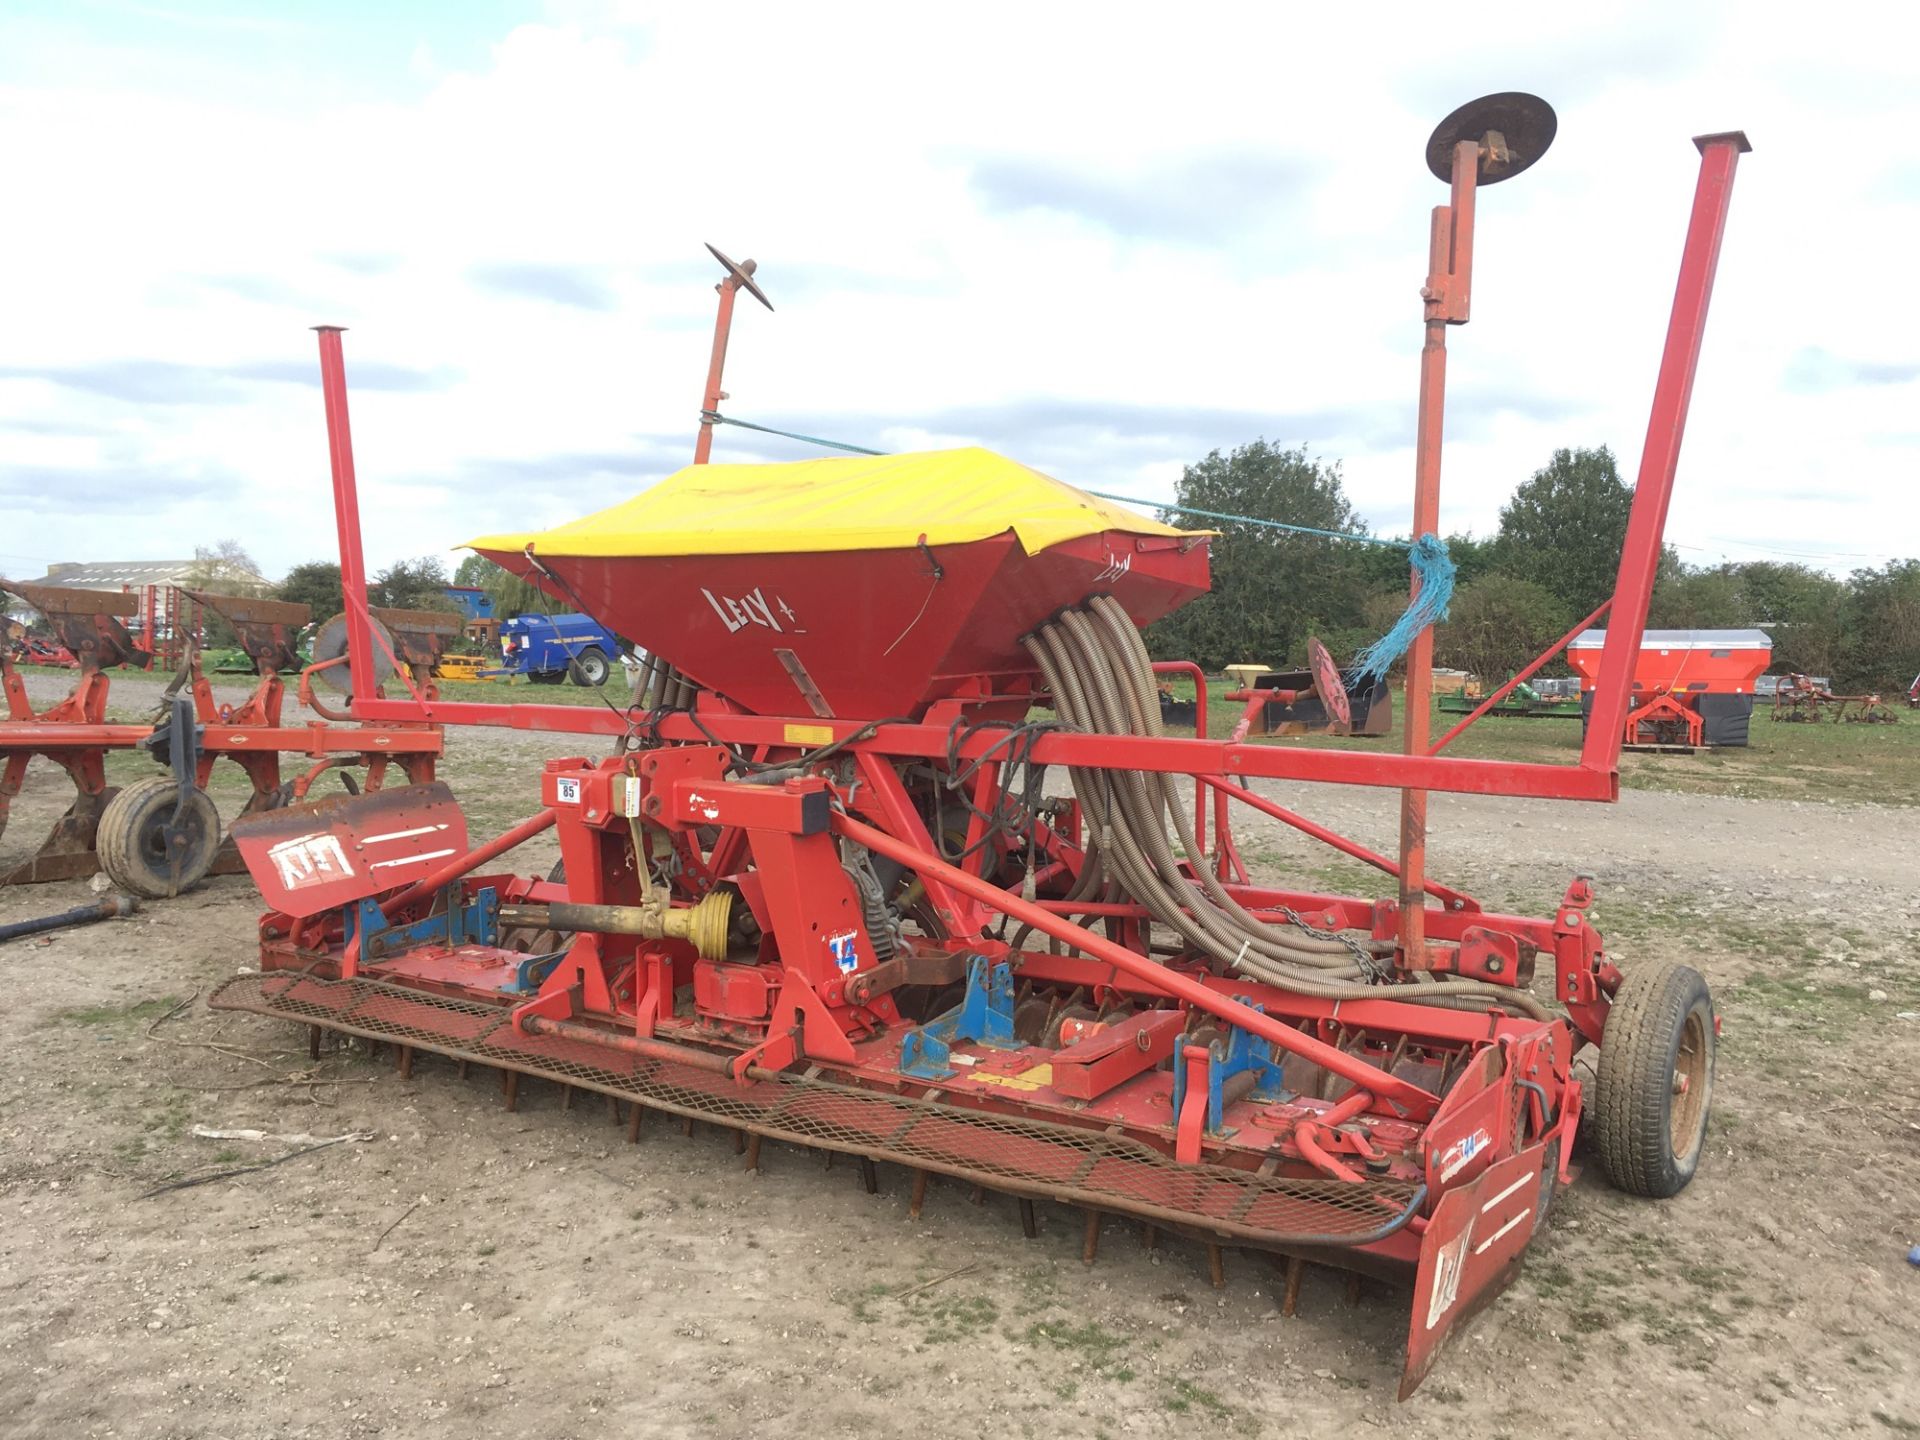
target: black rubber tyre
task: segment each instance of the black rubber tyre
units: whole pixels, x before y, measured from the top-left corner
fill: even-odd
[[[1627,972],[1606,1019],[1591,1104],[1591,1141],[1611,1184],[1625,1192],[1653,1199],[1674,1196],[1691,1181],[1701,1159],[1712,1095],[1715,1043],[1713,1003],[1706,981],[1698,971],[1672,960],[1641,964]]]
[[[569,662],[568,675],[576,685],[586,688],[596,688],[605,685],[611,673],[611,663],[605,651],[597,646],[588,646]]]
[[[179,794],[172,776],[154,776],[123,788],[102,812],[95,848],[103,870],[121,888],[143,898],[168,898],[193,888],[206,876],[222,840],[219,814],[211,798],[197,788],[190,793],[182,820],[183,832],[177,853],[168,850],[167,831]]]
[[[552,685],[560,684],[566,678],[564,672],[558,671],[533,671],[528,673],[531,682],[535,684]]]

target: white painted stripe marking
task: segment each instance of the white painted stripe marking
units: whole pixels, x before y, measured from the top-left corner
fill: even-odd
[[[446,848],[410,857],[371,862],[368,869],[388,868],[416,864],[435,859],[454,855],[458,852],[453,848]]]
[[[1498,1204],[1538,1178],[1537,1176],[1529,1175],[1516,1180],[1506,1188],[1486,1201],[1481,1207],[1481,1213],[1486,1213]]]
[[[1491,1236],[1474,1248],[1475,1255],[1482,1254],[1501,1238],[1523,1222],[1532,1212],[1533,1207],[1529,1206],[1510,1219]]]
[[[438,823],[400,831],[365,837],[362,843],[373,844],[431,834],[448,829],[448,823]]]

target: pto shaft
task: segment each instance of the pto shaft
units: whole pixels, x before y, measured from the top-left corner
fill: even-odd
[[[692,942],[704,960],[725,959],[732,898],[729,892],[716,890],[691,907],[629,906],[565,902],[500,906],[499,922],[502,927],[527,927],[566,933],[584,932],[636,936],[648,939],[677,939]]]

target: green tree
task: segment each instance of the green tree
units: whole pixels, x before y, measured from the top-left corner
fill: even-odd
[[[1558,640],[1578,617],[1556,595],[1537,583],[1509,575],[1494,573],[1481,575],[1457,589],[1450,606],[1449,619],[1435,630],[1435,659],[1441,665],[1469,671],[1490,691]]]
[[[1613,591],[1634,493],[1619,474],[1613,453],[1604,446],[1596,449],[1556,449],[1550,463],[1520,485],[1500,513],[1497,568],[1507,575],[1531,581],[1551,592],[1578,618],[1592,610]]]
[[[1903,690],[1916,670],[1920,670],[1920,559],[1895,560],[1880,568],[1853,571],[1844,610],[1844,636],[1836,678],[1845,689]]]
[[[278,599],[309,605],[312,623],[322,623],[343,611],[344,605],[340,567],[334,561],[311,561],[293,567],[277,588]]]
[[[1758,627],[1766,630],[1773,640],[1772,670],[1832,676],[1840,661],[1848,587],[1834,577],[1802,565],[1773,562],[1748,562],[1700,568],[1676,567],[1659,577],[1648,622],[1655,627],[1688,628]]]
[[[1831,575],[1797,563],[1751,562],[1740,567],[1748,623],[1765,625],[1774,640],[1773,670],[1832,676],[1839,663],[1848,586]]]
[[[457,569],[454,583],[483,589],[493,601],[493,614],[502,620],[529,613],[547,614],[571,611],[573,606],[555,599],[530,582],[522,579],[483,556],[475,554],[464,558]]]
[[[485,557],[476,553],[464,556],[456,568],[452,584],[458,587],[484,589],[491,575],[498,572],[499,567]]]
[[[228,538],[209,546],[196,547],[195,559],[186,576],[187,588],[222,595],[259,597],[269,594],[273,587],[261,576],[258,565],[239,542]],[[208,649],[222,649],[238,646],[238,636],[228,622],[212,608],[200,612],[201,643]]]
[[[446,611],[451,605],[444,592],[449,583],[443,563],[437,555],[397,561],[380,571],[369,587],[369,600],[372,605],[387,608]]]
[[[1655,628],[1722,629],[1754,625],[1759,617],[1751,610],[1739,567],[1723,566],[1714,568],[1681,568],[1659,578],[1650,607],[1648,625]]]
[[[195,559],[188,573],[189,582],[195,588],[230,595],[263,596],[273,588],[262,576],[257,564],[239,542],[227,538],[211,546],[196,547]]]
[[[1157,656],[1195,659],[1210,670],[1235,661],[1256,661],[1276,666],[1303,661],[1307,636],[1318,633],[1338,650],[1344,632],[1358,632],[1365,600],[1376,587],[1367,567],[1381,561],[1355,553],[1380,548],[1168,511],[1168,522],[1221,532],[1212,547],[1212,590],[1148,630],[1148,645]],[[1367,533],[1346,497],[1338,463],[1313,459],[1304,448],[1287,449],[1260,440],[1223,455],[1217,450],[1185,469],[1175,497],[1183,506],[1358,535]],[[1406,575],[1404,556],[1397,556],[1401,585]]]

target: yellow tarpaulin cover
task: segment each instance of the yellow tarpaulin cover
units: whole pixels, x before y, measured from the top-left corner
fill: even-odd
[[[913,547],[923,535],[930,545],[960,544],[1014,531],[1028,553],[1102,531],[1171,536],[1187,533],[1097,498],[982,447],[784,463],[690,465],[628,501],[546,531],[488,536],[468,542],[468,549],[520,553],[531,543],[535,554],[568,557],[664,556],[817,552]]]

